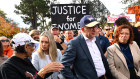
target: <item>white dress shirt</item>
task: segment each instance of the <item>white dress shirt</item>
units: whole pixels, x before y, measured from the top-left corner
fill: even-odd
[[[91,56],[96,69],[97,75],[99,77],[103,76],[104,74],[105,76],[105,71],[106,73],[104,66],[101,56],[101,54],[95,42],[96,40],[95,36],[92,41],[87,38],[87,37],[83,35],[89,50]]]

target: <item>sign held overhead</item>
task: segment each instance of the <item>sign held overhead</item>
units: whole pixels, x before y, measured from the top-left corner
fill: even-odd
[[[51,5],[51,16],[52,24],[56,24],[57,28],[58,26],[60,30],[76,30],[80,29],[80,19],[85,15],[89,14],[89,6],[86,4],[57,4],[55,5]]]
[[[135,22],[135,14],[127,14],[125,15],[120,15],[108,16],[107,19],[107,23],[115,23],[116,20],[120,17],[126,17],[127,18],[129,22]]]

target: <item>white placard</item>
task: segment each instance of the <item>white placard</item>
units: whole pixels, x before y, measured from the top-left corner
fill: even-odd
[[[120,15],[108,16],[107,19],[107,23],[115,23],[116,20],[120,17],[126,17],[127,18],[129,22],[135,22],[135,14],[127,14],[125,15]]]

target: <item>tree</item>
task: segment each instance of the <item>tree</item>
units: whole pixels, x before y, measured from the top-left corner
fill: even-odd
[[[0,15],[1,17],[6,18],[6,13],[4,11],[0,10]]]
[[[127,13],[128,13],[128,7],[136,6],[140,5],[140,0],[136,1],[137,0],[122,0],[121,3],[124,4],[128,4],[128,6],[124,8],[124,12]]]
[[[99,1],[101,0],[79,0],[73,0],[73,3],[76,3],[76,2],[77,1],[77,3],[78,3],[83,4],[89,4],[90,7],[89,10],[90,11],[89,14],[93,15],[96,19],[100,21],[100,23],[102,26],[107,23],[107,16],[110,15],[110,11],[106,8],[102,2]]]
[[[21,0],[20,4],[19,5],[15,5],[16,10],[14,10],[15,13],[23,16],[20,17],[23,19],[23,20],[25,24],[31,24],[31,25],[33,29],[37,29],[37,27],[41,25],[43,22],[43,26],[44,25],[46,21],[45,20],[46,17],[50,17],[50,10],[49,12],[50,5],[49,7],[50,3],[50,0]]]
[[[9,38],[12,38],[14,34],[15,35],[17,33],[21,32],[24,30],[20,30],[20,29],[17,25],[19,24],[15,22],[10,18],[6,17],[6,13],[4,11],[0,10],[0,36],[5,36]]]
[[[129,4],[134,6],[135,5],[140,2],[140,0],[137,1],[133,0],[122,0],[122,2],[121,0],[122,4]]]
[[[0,32],[0,36],[5,36],[9,38],[12,38],[14,36],[12,35],[16,35],[15,34],[20,32],[20,28],[16,26],[18,25],[11,23],[7,21],[2,17],[0,15],[0,29],[1,27]]]
[[[12,23],[12,26],[14,26],[18,24],[16,23],[10,18],[6,17],[6,15],[7,15],[4,11],[0,10],[0,16],[6,20],[7,22]]]

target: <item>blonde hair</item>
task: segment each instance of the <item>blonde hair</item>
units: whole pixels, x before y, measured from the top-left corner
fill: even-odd
[[[56,43],[52,34],[52,33],[49,32],[49,31],[45,31],[41,33],[40,37],[43,36],[48,37],[49,41],[49,56],[51,60],[52,61],[56,61],[57,55],[57,50]],[[39,47],[37,51],[37,52],[39,55],[41,59],[45,59],[46,58],[45,54],[42,49],[40,44]]]
[[[34,35],[39,35],[40,34],[38,30],[34,29],[35,30],[31,30],[29,34],[32,38]]]

